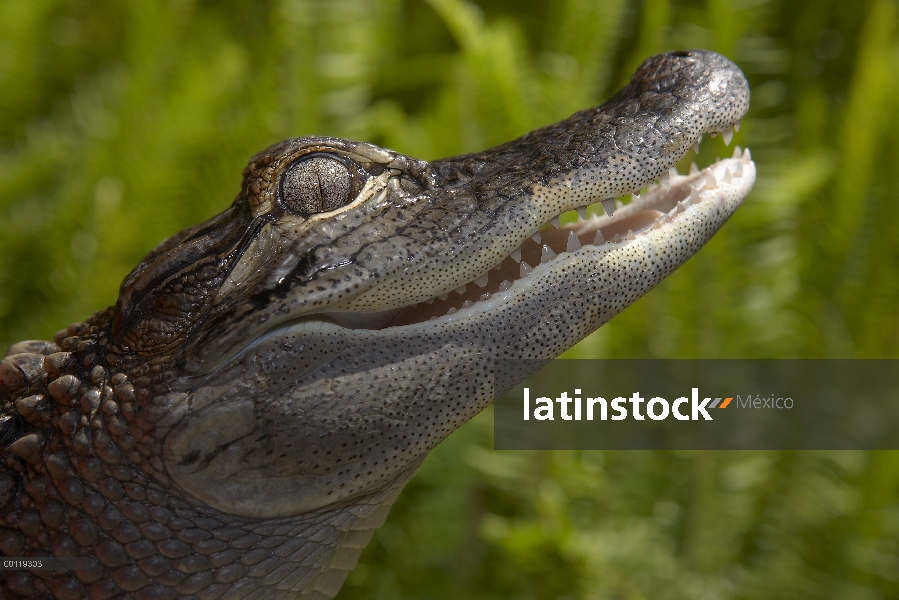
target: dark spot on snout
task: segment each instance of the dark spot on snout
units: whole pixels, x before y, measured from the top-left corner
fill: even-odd
[[[179,464],[182,465],[189,465],[194,463],[198,461],[200,457],[200,450],[195,450],[182,457],[182,459]]]

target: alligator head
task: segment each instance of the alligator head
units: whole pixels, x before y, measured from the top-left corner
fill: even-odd
[[[0,371],[7,439],[0,547],[7,555],[56,550],[61,535],[73,555],[96,555],[101,564],[64,581],[90,595],[151,590],[156,593],[267,589],[333,596],[392,501],[434,446],[493,401],[492,358],[554,358],[642,296],[701,248],[746,198],[756,175],[748,151],[683,176],[673,167],[705,134],[730,133],[748,109],[748,84],[733,63],[711,52],[693,50],[651,57],[624,88],[607,103],[489,150],[429,163],[369,144],[324,137],[297,138],[275,145],[250,159],[240,194],[224,213],[161,242],[124,280],[116,307],[60,333],[55,343],[27,342],[14,346]],[[52,585],[36,577],[7,586],[16,593],[40,592]],[[615,198],[635,193],[658,178],[661,184],[624,206]],[[58,519],[42,517],[53,503],[67,507]],[[580,217],[560,227],[559,216],[571,210]]]

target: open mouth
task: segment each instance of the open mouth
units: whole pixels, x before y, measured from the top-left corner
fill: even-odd
[[[410,325],[472,313],[488,308],[491,300],[513,288],[519,282],[527,279],[537,266],[553,262],[567,254],[589,250],[603,252],[639,240],[642,236],[689,216],[690,211],[702,210],[706,204],[723,202],[723,193],[730,187],[738,186],[752,160],[749,150],[743,152],[736,146],[731,158],[718,161],[701,170],[693,163],[688,174],[682,176],[673,167],[642,195],[633,194],[630,202],[626,204],[619,199],[608,199],[586,205],[554,218],[497,265],[474,280],[449,292],[411,306],[374,313],[328,313],[328,317],[340,325],[352,329],[380,329]],[[730,131],[723,135],[727,144],[730,140]]]

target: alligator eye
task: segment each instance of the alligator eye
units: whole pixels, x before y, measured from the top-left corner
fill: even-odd
[[[295,214],[307,215],[330,211],[345,205],[350,201],[354,178],[352,173],[341,159],[325,154],[312,154],[299,159],[288,168],[281,181],[281,197],[284,208]]]

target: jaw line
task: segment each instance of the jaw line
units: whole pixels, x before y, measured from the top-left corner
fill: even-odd
[[[520,248],[522,259],[533,271],[521,277],[520,265],[509,256],[496,267],[486,272],[489,283],[482,288],[473,281],[460,288],[466,290],[463,294],[453,291],[414,305],[378,312],[328,312],[310,315],[329,320],[347,329],[382,330],[410,330],[480,320],[519,295],[532,293],[537,279],[552,272],[566,261],[590,260],[595,262],[616,253],[629,244],[645,244],[651,247],[660,247],[674,234],[675,225],[689,219],[705,219],[723,212],[725,220],[730,217],[749,192],[755,179],[755,166],[747,152],[743,155],[737,147],[733,158],[721,160],[692,175],[670,175],[670,190],[660,185],[650,187],[650,191],[626,205],[619,205],[613,216],[594,217],[567,224],[557,229],[551,225],[541,230],[539,244],[529,237]],[[582,247],[573,251],[565,250],[566,240],[573,230]],[[539,247],[546,244],[556,256],[544,262],[540,261]],[[604,232],[604,243],[597,245],[591,244],[597,229]],[[709,174],[714,175],[715,187],[711,189]],[[502,280],[510,284],[504,289],[498,286]],[[483,299],[483,293],[490,293],[489,298]],[[620,238],[610,234],[619,231]]]

